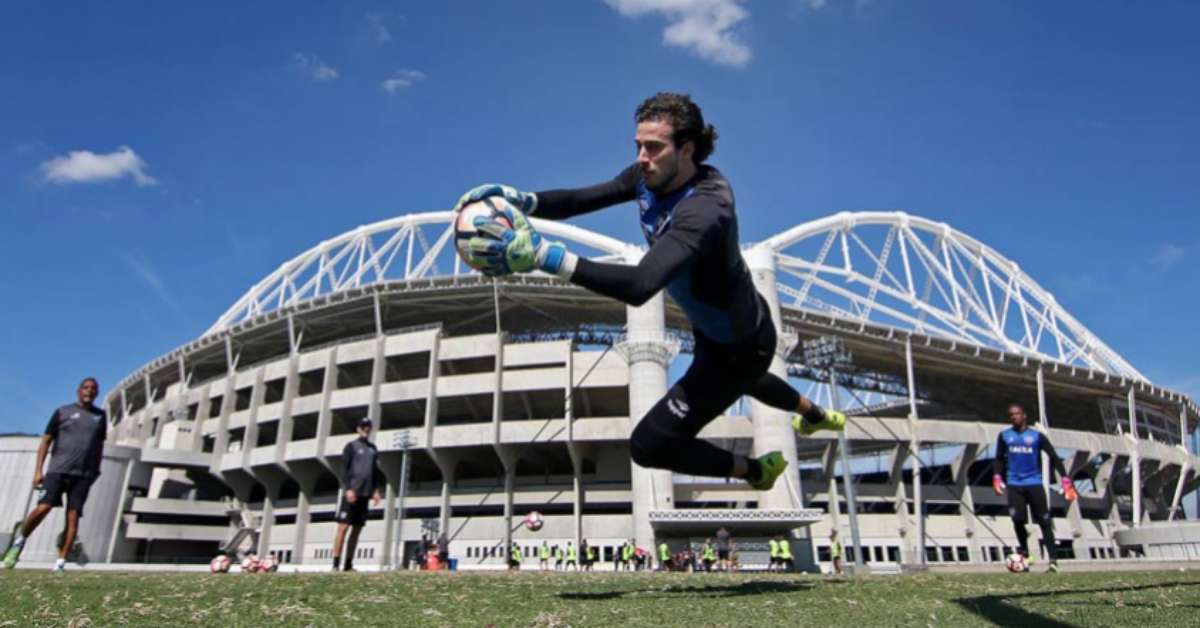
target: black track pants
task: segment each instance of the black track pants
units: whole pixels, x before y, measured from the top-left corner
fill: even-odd
[[[693,362],[686,372],[639,422],[632,435],[630,444],[633,461],[641,466],[666,469],[685,474],[718,477],[730,477],[734,464],[734,454],[695,437],[699,431],[743,395],[749,395],[770,406],[789,411],[797,410],[801,395],[784,380],[767,372],[776,350],[776,331],[768,318],[754,336],[739,345],[725,345],[713,342],[697,332]]]

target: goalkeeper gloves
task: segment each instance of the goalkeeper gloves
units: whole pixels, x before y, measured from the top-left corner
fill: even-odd
[[[483,184],[471,189],[460,197],[453,210],[456,212],[471,203],[476,202],[488,197],[498,196],[502,197],[511,205],[524,214],[533,213],[537,205],[537,196],[533,193],[520,191],[508,185],[496,184]]]
[[[1061,479],[1061,486],[1065,499],[1069,502],[1074,502],[1077,498],[1077,492],[1074,487],[1073,482],[1069,477],[1063,476]]]
[[[994,492],[998,495],[1003,495],[1005,490],[1006,486],[1001,475],[999,474],[994,474],[992,484]]]
[[[483,234],[470,239],[469,246],[474,255],[487,263],[487,274],[500,275],[516,272],[523,273],[538,270],[568,279],[573,273],[578,257],[568,252],[562,243],[549,241],[539,234],[521,210],[513,208],[504,210],[513,227],[508,228],[501,224],[481,217],[475,220],[476,229]]]

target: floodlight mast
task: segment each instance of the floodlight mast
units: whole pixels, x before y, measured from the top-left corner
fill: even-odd
[[[831,410],[837,410],[839,406],[837,387],[837,366],[850,367],[853,363],[853,355],[845,348],[840,339],[834,336],[823,336],[817,339],[803,342],[802,351],[806,365],[816,369],[826,370],[828,374]],[[842,469],[843,490],[846,495],[854,556],[855,570],[865,568],[858,522],[856,490],[850,463],[850,451],[844,428],[838,432],[839,455]]]

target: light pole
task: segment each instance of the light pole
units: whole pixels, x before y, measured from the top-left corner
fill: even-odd
[[[845,349],[840,339],[831,335],[803,342],[802,351],[805,363],[810,368],[828,370],[831,410],[837,410],[839,405],[837,387],[837,367],[853,365],[853,355]],[[865,568],[858,523],[856,491],[852,472],[849,465],[850,453],[848,441],[844,430],[838,431],[839,453],[843,478],[843,491],[846,497],[851,531],[851,541],[854,552],[855,570]]]
[[[393,565],[393,570],[400,570],[403,566],[402,562],[404,557],[403,546],[404,546],[403,533],[404,504],[406,495],[410,462],[410,450],[415,444],[415,440],[407,430],[395,433],[393,440],[393,446],[402,451],[402,456],[399,483],[397,495],[396,536]]]

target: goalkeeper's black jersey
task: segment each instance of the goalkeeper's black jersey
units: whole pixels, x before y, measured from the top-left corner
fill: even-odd
[[[753,336],[761,324],[770,319],[764,302],[758,294],[740,250],[733,192],[726,178],[715,168],[701,164],[695,176],[681,188],[667,195],[656,195],[646,187],[639,168],[635,163],[606,183],[580,189],[540,191],[534,216],[559,220],[628,201],[637,201],[642,230],[650,248],[636,267],[599,263],[581,258],[570,281],[589,289],[637,306],[664,288],[679,305],[697,332],[713,341],[733,345]]]

